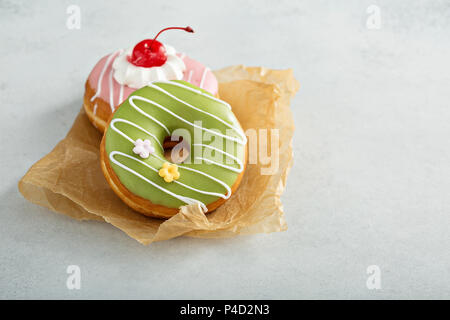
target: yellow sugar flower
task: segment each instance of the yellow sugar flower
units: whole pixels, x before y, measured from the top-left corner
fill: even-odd
[[[171,181],[176,180],[180,177],[180,173],[178,171],[178,166],[175,164],[171,164],[167,162],[166,161],[163,165],[163,166],[159,171],[159,175],[164,178],[164,180],[168,183],[173,182]]]

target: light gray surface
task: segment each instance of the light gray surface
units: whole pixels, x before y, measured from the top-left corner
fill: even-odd
[[[417,298],[450,298],[450,259],[449,255],[450,189],[450,5],[448,1],[237,1],[149,1],[123,1],[102,3],[91,1],[10,1],[0,0],[0,94],[1,108],[0,261],[0,298]],[[204,240],[181,238],[144,247],[108,224],[78,222],[28,203],[17,191],[17,181],[33,163],[47,153],[65,135],[81,105],[84,82],[91,68],[100,57],[117,48],[130,46],[164,26],[191,25],[198,31],[194,37],[176,31],[165,35],[165,41],[215,69],[234,64],[261,65],[273,68],[293,68],[302,88],[291,105],[297,128],[294,141],[295,161],[283,199],[289,231],[282,233],[241,237],[225,240]],[[71,3],[80,5],[82,13],[81,30],[67,30],[66,25],[66,7]],[[82,287],[80,291],[66,289],[66,267],[71,264],[79,265],[82,273]],[[366,286],[366,267],[377,264],[381,270],[382,290],[368,290]],[[375,3],[381,10],[381,30],[371,30],[366,27],[367,7]]]

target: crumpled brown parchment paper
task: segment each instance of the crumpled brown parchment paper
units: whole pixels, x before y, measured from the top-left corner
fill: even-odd
[[[27,200],[79,220],[95,220],[108,222],[143,244],[174,238],[182,235],[205,238],[222,238],[243,234],[266,233],[286,230],[287,226],[284,218],[280,197],[284,189],[288,172],[292,164],[292,139],[294,127],[290,109],[290,101],[300,86],[293,76],[292,70],[274,70],[258,67],[233,66],[214,72],[220,83],[219,92],[221,98],[229,103],[244,129],[279,129],[279,168],[272,175],[262,175],[261,170],[268,165],[260,163],[249,164],[239,188],[226,203],[210,214],[204,215],[197,205],[183,206],[178,214],[167,220],[150,218],[133,211],[116,196],[107,183],[100,169],[99,150],[101,135],[91,124],[82,108],[66,137],[48,154],[32,166],[19,183],[19,190]]]

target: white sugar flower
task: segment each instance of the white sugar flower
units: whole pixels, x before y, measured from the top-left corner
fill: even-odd
[[[152,155],[155,151],[154,147],[151,144],[150,140],[146,139],[145,140],[139,139],[137,139],[134,143],[135,147],[133,148],[133,152],[143,158],[148,158],[151,153]]]

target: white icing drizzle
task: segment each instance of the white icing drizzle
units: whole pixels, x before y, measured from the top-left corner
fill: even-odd
[[[236,141],[234,137],[231,137],[230,141],[231,140],[235,141],[241,144],[245,144],[246,142],[246,138],[244,134],[241,130],[238,130],[222,119],[210,113],[200,109],[182,100],[163,89],[151,83],[148,86],[157,90],[178,101],[191,108],[207,115],[215,119],[223,124],[229,128],[234,130],[240,136],[242,140],[241,142],[237,141]],[[223,135],[208,129],[204,128],[201,129],[204,130],[208,132],[213,133],[227,139],[230,136]],[[183,121],[192,125],[195,127],[196,125],[186,120],[181,118],[177,115],[171,112],[172,114]],[[163,107],[166,110],[165,108]]]
[[[123,102],[124,86],[122,83],[120,86],[119,101],[118,100],[119,104]]]
[[[154,121],[164,129],[169,136],[170,134],[170,132],[168,128],[158,120],[152,116],[146,113],[141,109],[135,105],[134,100],[135,98],[141,100],[148,102],[151,104],[153,103],[151,101],[139,96],[133,96],[129,98],[130,105],[137,111],[146,117]],[[161,107],[163,108],[166,110],[168,110],[164,108],[165,107]]]
[[[199,87],[202,88],[203,88],[204,80],[205,82],[206,75],[209,70],[209,68],[205,67],[202,75],[201,80]]]
[[[221,133],[199,126],[187,120],[168,109],[161,105],[155,102],[143,97],[135,95],[130,97],[128,101],[132,107],[145,116],[153,120],[166,130],[167,134],[170,135],[170,132],[166,126],[152,116],[146,113],[135,104],[134,100],[138,100],[146,102],[155,106],[165,111],[183,122],[188,124],[195,128],[202,130],[221,137],[227,140],[233,141],[243,145],[246,143],[246,140],[241,140],[234,137],[225,135]],[[228,124],[228,126],[236,131],[240,135],[241,133],[237,130]],[[214,118],[215,116],[209,114]]]
[[[128,124],[146,133],[155,139],[161,148],[162,149],[164,148],[154,135],[143,128],[132,122],[128,120],[118,118],[111,121],[111,128],[123,137],[129,141],[134,145],[134,140],[127,135],[122,131],[115,126],[115,123],[120,122]],[[180,168],[195,172],[204,176],[220,184],[227,190],[227,194],[225,196],[221,194],[219,195],[225,199],[228,199],[231,195],[231,189],[227,184],[220,180],[208,174],[198,170],[178,164],[177,166]],[[240,172],[244,169],[241,161],[233,156],[228,154],[231,158],[235,160],[240,166],[240,171],[235,172]],[[227,154],[220,150],[210,146],[202,144],[192,144],[197,145],[209,147],[213,148],[224,154]],[[156,154],[155,154],[152,155],[164,162],[167,161]],[[239,169],[228,167],[233,169],[233,171]],[[204,159],[203,157],[199,159]]]
[[[113,72],[111,68],[109,76],[109,89],[110,107],[112,112],[114,112],[114,105],[113,88]]]
[[[159,81],[156,83],[160,83],[167,84],[177,86],[191,91],[201,95],[215,101],[220,103],[224,105],[230,110],[231,110],[231,106],[226,102],[219,99],[209,94],[207,94],[201,91],[194,88],[190,87],[178,82],[172,81]]]
[[[176,165],[180,168],[197,173],[202,175],[218,183],[224,187],[227,191],[227,194],[223,195],[224,194],[220,194],[220,197],[227,199],[231,196],[231,189],[227,184],[220,180],[204,172],[188,167],[181,165]],[[165,160],[155,154],[155,158],[156,157],[162,161],[166,161]]]
[[[237,162],[239,166],[239,168],[237,168],[219,163],[206,158],[200,157],[195,157],[195,159],[203,160],[211,164],[214,164],[238,173],[242,172],[243,168],[243,163],[236,157],[231,154],[219,149],[209,145],[201,144],[193,144],[193,146],[200,146],[211,149],[215,150],[215,151],[225,155],[225,156],[229,157]]]
[[[124,133],[124,132],[118,129],[115,125],[118,121],[119,122],[125,123],[134,127],[144,132],[152,137],[159,145],[163,150],[163,147],[160,142],[155,135],[154,135],[140,126],[130,121],[125,119],[118,118],[112,120],[110,125],[112,129],[129,141],[134,144],[135,141]]]
[[[114,56],[122,51],[123,50],[118,50],[109,55],[103,67],[98,80],[97,87],[97,91],[93,96],[91,99],[91,103],[93,101],[100,95],[102,87],[102,83],[104,76],[104,75]],[[110,83],[110,93],[112,88]]]
[[[204,212],[207,212],[207,208],[203,202],[187,197],[182,196],[174,193],[164,188],[153,182],[139,173],[117,161],[114,157],[116,155],[120,155],[136,161],[140,163],[154,171],[158,172],[158,170],[152,167],[146,163],[134,157],[124,153],[117,151],[112,151],[109,156],[110,160],[115,164],[127,171],[135,175],[153,186],[170,195],[174,197],[187,204],[199,203],[202,208]],[[178,182],[175,179],[174,182]],[[190,188],[194,190],[196,189]]]
[[[134,95],[128,98],[129,103],[133,108],[144,116],[154,121],[160,126],[170,135],[170,132],[167,127],[155,118],[144,111],[135,104],[134,100],[138,100],[143,101],[159,108],[191,126],[235,142],[242,145],[246,144],[247,140],[245,135],[240,127],[234,127],[222,119],[212,114],[198,108],[182,100],[163,89],[150,83],[149,86],[161,92],[193,109],[206,114],[232,129],[239,135],[241,139],[223,134],[206,128],[200,127],[193,123],[185,119],[163,106],[155,102],[141,96]],[[109,157],[112,162],[131,173],[170,195],[188,204],[199,203],[205,213],[208,209],[201,201],[176,194],[156,184],[140,174],[116,160],[114,156],[118,154],[136,161],[157,172],[159,171],[145,162],[134,157],[118,151],[112,151]],[[231,195],[231,188],[224,182],[204,172],[188,167],[181,165],[177,167],[187,170],[198,173],[218,183],[226,189],[227,193],[223,194],[196,189],[181,182],[174,180],[174,182],[184,187],[199,193],[220,197],[227,200]],[[214,150],[234,160],[239,166],[239,168],[225,165],[203,157],[194,157],[197,159],[216,165],[234,172],[241,173],[244,168],[243,163],[238,158],[231,154],[212,146],[203,144],[193,144],[193,146],[199,146]],[[162,149],[164,148],[159,141],[153,134],[131,121],[125,119],[117,118],[112,120],[110,125],[112,129],[131,143],[134,144],[134,140],[125,134],[124,132],[117,128],[115,124],[119,122],[128,124],[144,132],[154,138]],[[228,104],[218,99],[199,91],[179,83],[171,82],[158,81],[158,83],[167,83],[182,87],[200,94],[211,99],[216,100],[228,106]],[[167,161],[156,154],[152,155],[162,161]]]

